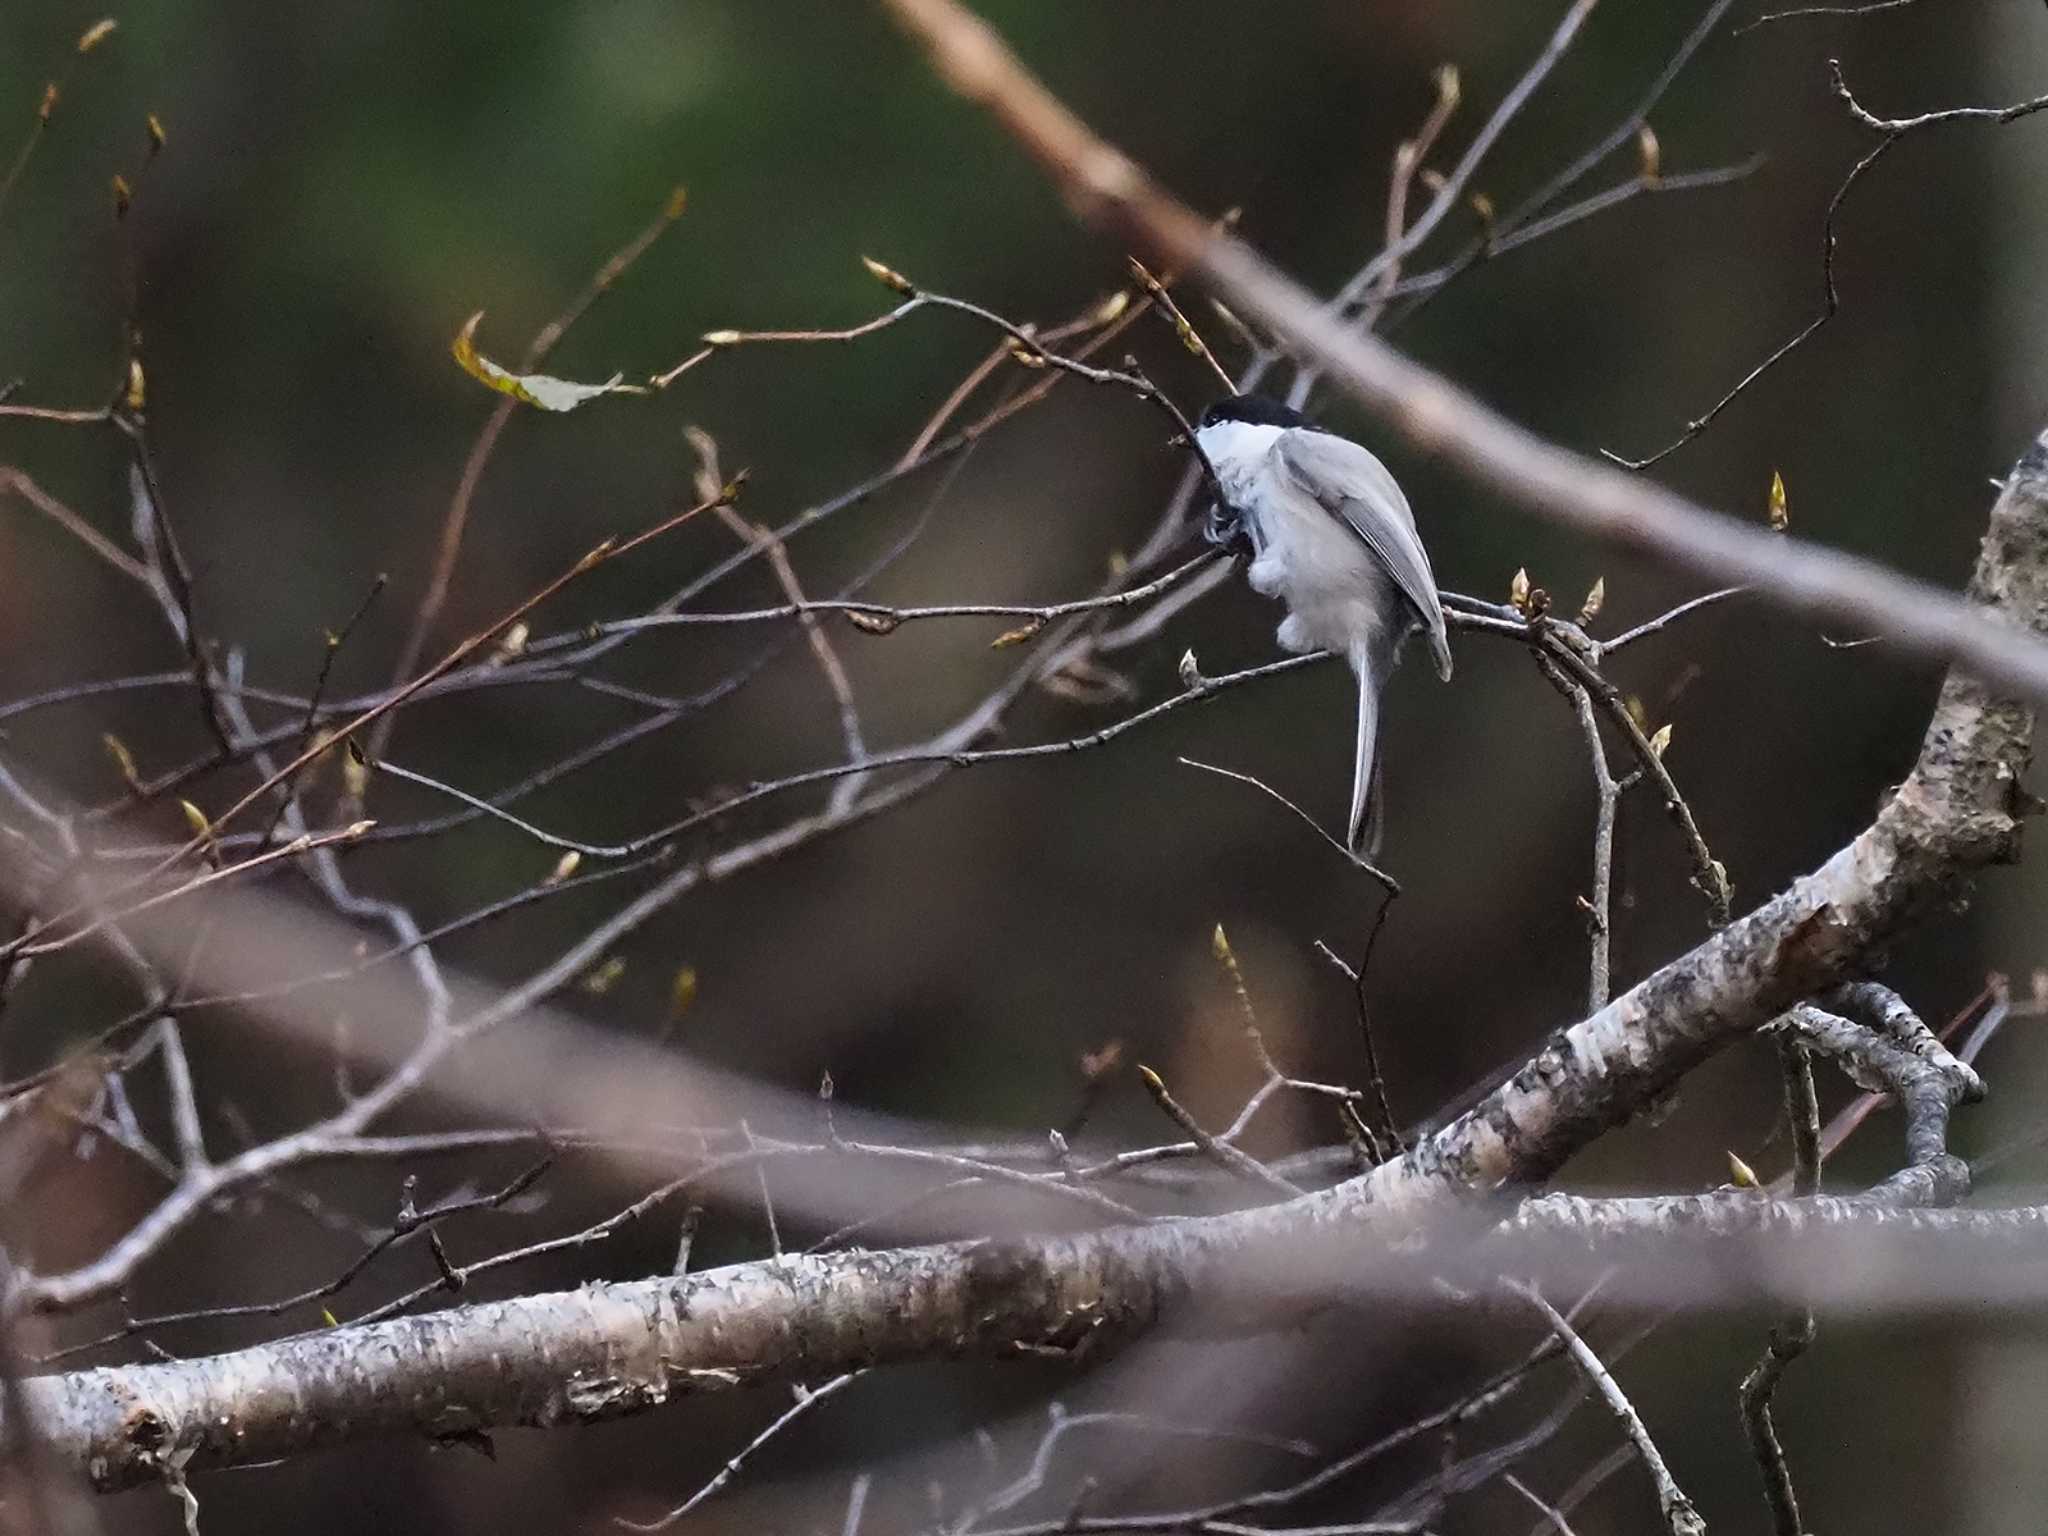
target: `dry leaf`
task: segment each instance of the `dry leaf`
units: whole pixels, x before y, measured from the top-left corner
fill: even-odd
[[[642,386],[624,384],[622,373],[601,384],[578,383],[543,374],[517,374],[478,353],[473,339],[484,312],[479,310],[465,322],[451,346],[452,355],[463,370],[490,388],[540,408],[556,412],[570,411],[593,399],[612,394],[646,394]]]

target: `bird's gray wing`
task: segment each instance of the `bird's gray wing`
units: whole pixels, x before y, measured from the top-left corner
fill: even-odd
[[[1440,676],[1448,680],[1452,667],[1443,612],[1428,557],[1417,532],[1409,504],[1393,476],[1375,455],[1348,439],[1320,431],[1296,428],[1280,433],[1273,452],[1291,482],[1355,532],[1385,567],[1427,632]]]

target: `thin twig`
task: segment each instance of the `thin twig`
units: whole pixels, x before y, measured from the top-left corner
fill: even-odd
[[[1383,887],[1390,898],[1401,893],[1401,886],[1393,877],[1359,855],[1326,830],[1306,811],[1264,781],[1252,775],[1181,756],[1176,759],[1183,765],[1254,787],[1281,805],[1317,834],[1320,839],[1340,854],[1348,864],[1368,875]]]
[[[1340,314],[1372,292],[1384,273],[1422,245],[1456,204],[1494,144],[1535,93],[1573,41],[1594,6],[1596,0],[1575,0],[1529,68],[1498,104],[1415,222],[1388,244],[1342,287],[1331,307]],[[1322,370],[1312,361],[1305,361],[1289,393],[1289,402],[1299,408],[1306,400]]]
[[[148,587],[151,582],[151,574],[145,565],[111,542],[80,515],[49,494],[24,472],[12,466],[0,465],[0,495],[10,491],[76,538],[104,562],[124,576]]]
[[[1138,165],[1106,143],[1026,69],[995,31],[954,0],[884,0],[893,17],[928,49],[949,85],[990,112],[1055,181],[1077,215],[1203,276],[1234,311],[1340,381],[1347,392],[1427,453],[1558,525],[1605,537],[1730,582],[1749,582],[1787,608],[1888,636],[1902,651],[1963,665],[1989,685],[2048,700],[2048,645],[2030,632],[1994,621],[1965,599],[1857,557],[1717,516],[1675,493],[1552,444],[1514,425],[1441,376],[1332,318],[1326,306],[1235,238],[1217,234],[1208,222],[1160,190]]]
[[[1505,1473],[1502,1478],[1503,1482],[1532,1505],[1560,1536],[1577,1536],[1563,1512],[1556,1506],[1545,1501],[1514,1473]]]
[[[1647,780],[1656,786],[1665,808],[1686,841],[1694,867],[1693,883],[1709,903],[1709,923],[1718,929],[1729,921],[1732,892],[1724,866],[1711,854],[1690,807],[1664,763],[1664,756],[1644,733],[1615,686],[1547,623],[1532,624],[1537,643],[1557,666],[1584,689],[1593,704],[1615,724]]]
[[[1899,9],[1916,4],[1919,0],[1872,0],[1861,6],[1822,6],[1801,8],[1763,14],[1734,29],[1731,35],[1741,36],[1766,25],[1796,19],[1816,17],[1858,17],[1880,12]]]
[[[195,835],[144,873],[113,892],[116,897],[141,885],[207,845],[213,829],[226,825],[329,749],[393,711],[579,577],[695,517],[716,503],[705,502],[687,509],[625,540],[607,539],[493,623],[471,634],[431,668],[330,734],[329,738],[309,745],[212,820],[210,831]],[[22,938],[0,946],[0,961],[26,946]],[[53,924],[76,916],[82,905],[74,905],[47,920]],[[729,486],[719,500],[730,500],[738,488]]]
[[[499,440],[519,402],[508,394],[501,397],[473,443],[444,517],[429,579],[392,671],[391,688],[398,688],[412,674],[449,596],[465,535],[471,504]],[[563,311],[534,335],[517,370],[525,374],[536,370],[571,327],[674,224],[685,208],[680,189],[670,193],[657,217],[617,251],[599,269]],[[389,717],[374,726],[367,746],[371,756],[380,756],[387,748],[395,717]]]
[[[1539,1314],[1620,1422],[1655,1484],[1662,1515],[1673,1536],[1705,1536],[1706,1524],[1676,1483],[1640,1417],[1602,1361],[1564,1317],[1542,1296],[1535,1285],[1510,1279],[1502,1281],[1506,1288],[1525,1299]]]
[[[863,1375],[864,1371],[856,1370],[839,1375],[814,1388],[796,1387],[794,1403],[727,1461],[714,1476],[686,1500],[653,1521],[641,1522],[615,1516],[615,1523],[626,1530],[645,1533],[664,1530],[679,1521],[729,1483],[750,1457],[806,1413]]]
[[[1900,138],[1913,131],[1935,125],[1971,121],[2005,124],[2048,108],[2048,95],[2001,107],[1970,107],[1939,110],[1907,118],[1880,118],[1863,107],[1847,86],[1838,60],[1828,60],[1833,92],[1858,122],[1881,136],[1877,144],[1857,161],[1830,199],[1823,223],[1822,254],[1823,307],[1817,315],[1750,370],[1704,413],[1688,422],[1683,433],[1662,448],[1641,459],[1630,459],[1602,449],[1608,459],[1633,471],[1648,468],[1702,434],[1731,403],[1836,316],[1840,308],[1835,272],[1838,215],[1852,187]]]
[[[1157,1106],[1193,1140],[1205,1155],[1236,1175],[1264,1185],[1287,1199],[1303,1194],[1302,1189],[1235,1147],[1206,1131],[1172,1095],[1157,1072],[1142,1064],[1137,1068],[1141,1080]]]

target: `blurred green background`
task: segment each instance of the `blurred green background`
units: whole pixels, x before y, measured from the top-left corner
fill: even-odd
[[[195,567],[202,631],[248,652],[254,679],[298,691],[379,572],[392,580],[338,660],[337,688],[375,688],[392,668],[466,450],[495,401],[452,365],[447,341],[480,308],[484,350],[508,361],[680,183],[688,213],[556,351],[550,370],[584,380],[667,368],[708,328],[850,325],[887,307],[859,254],[1020,319],[1059,320],[1121,282],[1123,252],[1078,226],[997,130],[942,88],[872,6],[825,0],[622,0],[584,5],[133,3],[93,57],[72,57],[97,8],[24,0],[0,12],[0,154],[25,138],[46,78],[66,78],[59,115],[0,216],[0,376],[37,404],[97,405],[113,386],[132,274],[165,497]],[[1349,999],[1311,941],[1355,950],[1374,892],[1260,795],[1177,765],[1181,753],[1257,774],[1335,823],[1348,785],[1349,683],[1326,667],[1222,698],[1091,755],[960,775],[898,812],[683,903],[632,939],[618,986],[578,1010],[622,1031],[658,1030],[677,963],[702,977],[682,1043],[795,1088],[829,1067],[848,1101],[1034,1134],[1071,1113],[1082,1052],[1119,1038],[1215,1123],[1249,1088],[1207,934],[1230,926],[1276,1050],[1311,1075],[1357,1077]],[[1397,338],[1522,423],[1583,451],[1658,446],[1819,308],[1821,213],[1867,138],[1827,92],[1828,56],[1880,113],[2034,95],[2048,71],[2048,14],[2018,0],[1771,26],[1712,38],[1653,119],[1670,173],[1766,156],[1738,185],[1638,200],[1462,278]],[[2048,147],[2039,121],[1915,137],[1861,184],[1841,217],[1841,315],[1655,473],[1693,496],[1762,519],[1771,472],[1783,472],[1795,531],[1958,585],[2000,475],[2048,414]],[[1199,208],[1242,206],[1245,235],[1304,280],[1331,289],[1378,244],[1392,148],[1426,112],[1435,65],[1458,63],[1466,101],[1437,160],[1445,166],[1553,29],[1560,4],[1011,0],[982,8],[1080,112]],[[1411,665],[1392,692],[1385,862],[1407,884],[1371,972],[1378,1041],[1397,1108],[1420,1117],[1578,1013],[1591,795],[1575,723],[1516,647],[1464,639],[1450,687]],[[439,648],[503,609],[604,535],[643,527],[690,496],[692,422],[753,473],[744,510],[773,522],[888,465],[991,338],[936,313],[859,344],[722,355],[660,397],[515,416],[481,487]],[[1618,677],[1675,736],[1670,761],[1746,904],[1838,847],[1910,763],[1938,677],[1878,646],[1842,649],[1757,602],[1730,603],[1617,661]],[[1783,1426],[1815,1525],[2035,1532],[2048,1473],[2012,1432],[2048,1390],[2032,1322],[1831,1321],[1787,1392]],[[1071,383],[972,455],[919,543],[873,591],[890,601],[1045,601],[1082,594],[1149,529],[1180,468],[1155,413]],[[498,1465],[410,1446],[359,1450],[202,1485],[208,1530],[578,1528],[714,1468],[762,1408],[713,1402],[591,1435],[504,1437]],[[735,699],[524,804],[534,820],[602,840],[675,818],[693,794],[832,760],[837,725],[809,654],[793,645]],[[178,664],[157,615],[17,501],[0,504],[0,697]],[[1339,404],[1326,419],[1379,445],[1407,486],[1445,585],[1498,600],[1519,566],[1566,605],[1604,576],[1610,632],[1701,588],[1699,580],[1557,535],[1407,457]],[[1475,183],[1506,207],[1624,116],[1701,7],[1603,6]],[[1710,1521],[1761,1522],[1732,1399],[1762,1322],[1739,1317],[1671,1327],[1632,1364],[1631,1386]],[[1698,1074],[1667,1118],[1607,1140],[1567,1172],[1581,1186],[1693,1190],[1724,1178],[1724,1148],[1764,1154],[1778,1092],[1768,1052],[1741,1049]],[[482,793],[632,715],[572,690],[511,689],[409,713],[391,755]],[[875,747],[916,741],[1006,673],[980,626],[839,634]],[[91,802],[119,792],[98,737],[116,731],[150,770],[205,748],[189,699],[161,693],[30,716],[0,740],[6,761]],[[1053,1385],[963,1369],[864,1382],[870,1406],[807,1430],[816,1475],[910,1452]],[[2041,875],[2023,867],[1899,954],[1891,976],[1930,1018],[1946,1018],[1998,971],[2043,965]],[[1349,1341],[1290,1391],[1298,1429],[1337,1443],[1443,1398],[1459,1347],[1424,1330]],[[433,923],[533,881],[554,857],[505,829],[478,825],[434,844],[362,852],[350,869]],[[1617,979],[1629,981],[1704,932],[1671,827],[1647,802],[1625,810]],[[290,1224],[256,1269],[236,1238],[259,1214],[218,1219],[149,1274],[159,1299],[280,1290],[332,1272],[339,1239]],[[1272,657],[1274,611],[1235,582],[1118,663],[1139,700],[1164,696],[1185,648],[1212,674]],[[0,454],[122,539],[126,468],[106,434],[0,419]],[[707,522],[578,587],[536,621],[541,632],[632,612],[732,548]],[[792,549],[813,593],[863,567],[928,504],[927,477],[830,523]],[[518,978],[607,909],[602,891],[460,939],[444,958],[482,976]],[[680,692],[720,677],[760,636],[681,629],[638,641],[609,676]],[[1994,1096],[1960,1125],[1966,1153],[2032,1129],[2043,1057],[2016,1027],[1984,1062]],[[11,1076],[91,1025],[74,1003],[117,987],[70,975],[29,994],[0,1043]],[[198,1048],[206,1083],[262,1103],[267,1063],[244,1030]],[[1012,741],[1079,734],[1121,710],[1035,695],[1012,717]],[[1131,345],[1192,413],[1208,386],[1162,326]],[[1099,1133],[1155,1140],[1165,1129],[1127,1076],[1099,1110]],[[1628,1473],[1585,1509],[1582,1531],[1641,1527],[1648,1495]],[[170,135],[117,237],[107,181],[138,174],[150,111]],[[658,1235],[546,1277],[635,1273],[664,1262]],[[123,1529],[176,1529],[173,1502],[139,1494],[104,1510]],[[1844,1179],[1889,1167],[1896,1136],[1881,1122],[1843,1160]],[[1304,1109],[1275,1117],[1264,1151],[1332,1136]],[[1554,1494],[1605,1443],[1589,1433],[1536,1474]],[[1528,1517],[1504,1495],[1454,1510],[1451,1531]],[[716,607],[777,600],[765,571],[714,592]],[[398,818],[439,807],[385,784],[372,812]],[[756,1251],[755,1229],[709,1233],[710,1259]],[[703,1517],[741,1530],[769,1515],[742,1502]]]

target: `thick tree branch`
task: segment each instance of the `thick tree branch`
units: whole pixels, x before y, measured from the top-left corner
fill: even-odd
[[[2033,713],[1958,671],[1945,684],[1914,771],[1868,829],[1820,868],[1551,1041],[1503,1086],[1403,1156],[1344,1184],[1256,1210],[1067,1237],[803,1257],[480,1306],[310,1335],[220,1357],[38,1378],[23,1388],[50,1441],[103,1488],[155,1476],[167,1450],[190,1451],[191,1469],[246,1463],[368,1436],[580,1421],[652,1406],[675,1394],[786,1374],[813,1380],[888,1361],[1072,1349],[1097,1332],[1136,1329],[1196,1302],[1216,1326],[1267,1327],[1366,1279],[1394,1236],[1442,1238],[1498,1215],[1483,1195],[1544,1180],[1577,1151],[1654,1102],[1713,1050],[1851,977],[1912,917],[1984,864],[2013,857]],[[1774,1202],[1743,1194],[1597,1202],[1557,1197],[1531,1203],[1502,1231],[1584,1253],[1626,1242],[1669,1265],[1684,1239],[1809,1241],[1845,1231],[1981,1239],[2038,1251],[2048,1233],[2048,1211],[1929,1213],[1856,1198]],[[2048,432],[2016,465],[1995,507],[1969,594],[2005,622],[2048,631]],[[1891,1065],[1948,1078],[1947,1103],[1968,1088],[1877,995],[1856,990],[1836,999],[1900,1043]],[[1763,1267],[1745,1261],[1701,1282],[1768,1287]]]

